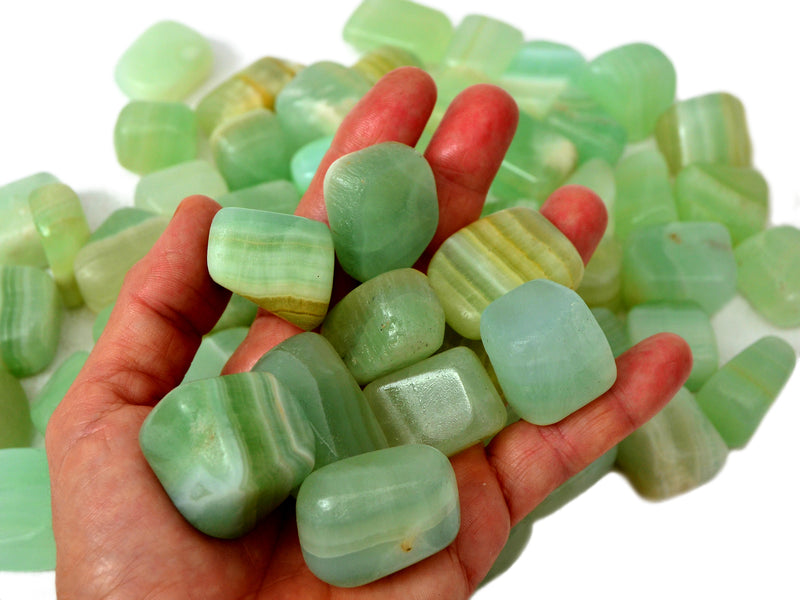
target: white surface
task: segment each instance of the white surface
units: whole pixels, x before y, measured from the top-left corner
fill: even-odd
[[[796,574],[800,529],[796,430],[800,421],[800,376],[797,372],[746,450],[732,454],[721,474],[711,484],[677,499],[655,504],[639,499],[620,476],[610,475],[578,500],[534,527],[533,537],[522,559],[505,575],[475,595],[481,600],[534,598],[746,598],[799,598],[800,590]],[[46,169],[73,187],[83,199],[93,228],[117,205],[131,202],[136,178],[116,164],[112,142],[113,124],[126,100],[114,85],[112,73],[117,58],[139,33],[158,19],[174,18],[198,29],[213,40],[219,61],[208,87],[260,56],[272,54],[307,63],[326,58],[351,63],[355,55],[341,40],[341,28],[358,1],[316,2],[296,0],[290,3],[227,1],[221,4],[165,0],[128,3],[77,1],[69,2],[26,2],[0,16],[0,184]],[[635,1],[523,3],[516,0],[430,0],[456,22],[467,13],[483,13],[518,25],[529,39],[548,39],[573,45],[590,58],[611,47],[633,41],[652,42],[671,58],[678,72],[679,98],[723,90],[737,94],[745,103],[755,150],[755,163],[771,184],[774,222],[800,224],[800,185],[797,178],[800,123],[796,77],[800,43],[787,1],[763,1],[753,5],[678,1],[657,5]],[[723,361],[759,336],[764,329],[737,299],[716,318]],[[0,574],[0,600],[54,598],[52,574]],[[90,336],[80,329],[87,318],[74,314],[61,353],[90,344]],[[780,332],[800,350],[800,332]],[[40,382],[25,382],[30,391]]]

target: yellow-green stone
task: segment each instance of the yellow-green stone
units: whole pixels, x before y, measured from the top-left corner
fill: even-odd
[[[605,307],[615,310],[621,306],[621,286],[622,246],[614,237],[605,237],[600,242],[585,268],[583,277],[579,286],[576,291],[590,307]]]
[[[189,161],[144,175],[137,184],[134,196],[134,203],[136,207],[161,215],[172,216],[177,207],[183,199],[189,196],[199,194],[208,196],[216,200],[228,192],[227,184],[218,170],[206,160],[199,159]]]
[[[454,31],[442,62],[449,66],[464,66],[486,74],[491,77],[499,77],[512,61],[523,41],[523,35],[520,30],[504,22],[483,15],[471,14],[464,17]]]
[[[26,447],[30,445],[33,433],[33,426],[27,396],[22,386],[16,377],[0,367],[0,448]]]
[[[76,351],[63,361],[52,374],[33,400],[30,410],[31,418],[37,431],[44,435],[51,416],[69,389],[88,358],[90,352],[84,351]]]
[[[11,182],[0,187],[0,264],[13,264],[45,267],[48,263],[41,240],[32,217],[28,200],[31,193],[41,186],[57,182],[57,178],[49,173],[41,172]]]
[[[232,191],[215,198],[223,207],[234,207],[256,209],[293,215],[300,201],[300,196],[294,184],[286,179],[279,179]]]
[[[421,61],[411,52],[397,46],[385,45],[369,51],[362,55],[352,68],[361,74],[373,84],[391,71],[402,66],[410,66],[423,67]]]

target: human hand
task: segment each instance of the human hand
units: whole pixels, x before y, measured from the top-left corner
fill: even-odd
[[[215,540],[197,531],[178,514],[142,455],[137,441],[140,426],[154,404],[180,382],[200,342],[221,314],[230,295],[211,280],[205,267],[207,233],[219,205],[201,196],[184,200],[164,234],[146,258],[130,271],[110,320],[79,377],[51,419],[46,440],[51,469],[54,529],[58,551],[56,582],[60,598],[305,598],[466,598],[476,589],[506,540],[510,526],[522,519],[554,488],[594,460],[660,409],[687,378],[692,360],[685,342],[667,333],[642,342],[617,359],[618,377],[613,387],[601,397],[557,424],[541,428],[521,421],[505,429],[485,448],[479,444],[453,457],[461,504],[461,528],[455,541],[443,551],[400,572],[358,589],[331,588],[309,573],[300,552],[291,500],[284,503],[253,531],[238,540]],[[478,217],[486,192],[512,136],[516,120],[516,106],[499,88],[479,86],[467,90],[453,103],[425,153],[435,174],[440,202],[440,223],[431,250],[456,230]],[[322,182],[323,169],[339,155],[389,139],[414,145],[436,100],[431,78],[417,69],[401,69],[381,80],[343,123],[320,170],[297,210],[300,215],[325,221]],[[565,188],[548,201],[541,211],[574,242],[586,262],[604,231],[606,215],[597,197],[579,188]],[[227,372],[246,370],[267,350],[298,330],[268,313],[260,313],[245,341],[225,368]]]

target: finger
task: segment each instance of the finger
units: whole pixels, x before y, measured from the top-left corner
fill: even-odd
[[[550,195],[540,209],[541,214],[550,220],[574,245],[583,259],[584,264],[587,264],[604,234],[607,225],[608,217],[605,205],[597,194],[585,187],[577,185],[567,185],[559,188]]]

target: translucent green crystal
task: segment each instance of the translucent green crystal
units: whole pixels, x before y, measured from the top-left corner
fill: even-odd
[[[451,456],[497,433],[506,423],[506,410],[501,399],[477,356],[465,346],[445,351],[373,381],[365,387],[364,393],[391,446],[419,443],[433,446],[446,455]]]
[[[771,227],[745,240],[735,249],[735,256],[738,267],[738,290],[757,311],[770,322],[780,327],[800,327],[800,229],[789,225]]]
[[[698,392],[696,398],[698,404],[730,448],[742,448],[748,443],[758,426],[788,380],[796,364],[796,356],[793,347],[782,339],[775,336],[768,336],[760,339],[740,352],[713,374]]]
[[[176,102],[132,101],[123,108],[118,117],[114,130],[114,145],[118,162],[127,169],[141,175],[193,159],[197,156],[198,149],[197,126],[194,112],[184,104]]]
[[[298,534],[305,562],[316,576],[326,582],[341,587],[352,587],[365,584],[415,563],[439,551],[451,543],[458,532],[460,515],[455,475],[447,458],[433,447],[420,445],[407,445],[375,451],[336,462],[314,472],[303,483],[298,494],[296,507]]]
[[[223,313],[211,331],[211,333],[234,327],[249,327],[252,323],[257,315],[258,307],[251,301],[237,294],[232,294],[230,299]]]
[[[523,41],[523,35],[520,30],[504,22],[482,15],[472,14],[464,17],[454,31],[442,62],[451,66],[464,66],[484,73],[491,77],[496,77],[503,73],[512,61]]]
[[[614,237],[607,237],[602,239],[585,268],[583,277],[579,286],[576,290],[589,307],[604,306],[615,310],[621,306],[621,284],[622,246]]]
[[[296,188],[292,182],[280,179],[263,183],[226,193],[215,198],[223,207],[234,207],[256,209],[286,214],[293,214],[299,203],[300,197]]]
[[[187,383],[198,380],[219,376],[228,360],[247,335],[249,327],[232,327],[208,334],[204,336],[192,362],[181,383]]]
[[[331,309],[322,326],[321,333],[330,341],[358,382],[363,385],[375,379],[428,357],[442,345],[445,322],[444,311],[426,276],[414,269],[404,268],[382,274],[358,286]]]
[[[439,214],[435,178],[426,159],[409,146],[396,142],[384,142],[342,156],[329,166],[324,179],[324,198],[337,257],[343,269],[358,281],[365,281],[385,272],[413,265],[428,245],[436,230]]]
[[[117,63],[114,74],[118,86],[130,99],[181,101],[207,79],[211,72],[213,57],[211,45],[200,33],[180,23],[173,21],[160,21],[145,30],[126,50]]]
[[[33,431],[33,426],[27,396],[22,386],[16,377],[0,367],[0,448],[27,447],[31,442]]]
[[[412,66],[421,67],[423,66],[419,58],[411,52],[397,46],[386,45],[374,49],[362,55],[352,68],[361,74],[369,81],[374,84],[385,75],[391,71],[402,66]]]
[[[88,242],[95,242],[103,239],[112,237],[126,229],[140,224],[149,219],[153,218],[157,214],[150,211],[130,206],[124,206],[113,211],[95,230],[90,236]]]
[[[63,310],[60,297],[53,279],[45,272],[35,267],[12,265],[0,265],[0,366],[19,378],[30,376],[42,371],[53,361],[58,345]]]
[[[231,538],[243,535],[287,497],[290,491],[308,475],[314,465],[314,436],[301,409],[288,390],[269,373],[240,373],[187,383],[177,387],[160,401],[147,417],[140,431],[139,439],[143,454],[178,510],[196,528],[214,537]]]
[[[321,323],[327,311],[333,280],[334,250],[329,228],[322,223],[296,216],[257,210],[230,207],[221,209],[215,216],[210,229],[208,248],[208,269],[211,276],[217,283],[304,329],[312,329]]]
[[[570,176],[563,185],[581,185],[590,189],[598,195],[606,207],[609,217],[605,233],[606,238],[614,234],[614,223],[613,214],[616,196],[616,185],[614,169],[607,161],[601,158],[592,158],[582,163]]]
[[[626,321],[623,315],[621,316],[604,307],[594,307],[590,310],[606,336],[615,358],[630,348],[632,344],[628,335]]]
[[[44,435],[51,416],[69,389],[88,358],[90,352],[84,351],[76,351],[65,359],[52,374],[33,400],[30,410],[31,419],[37,431]]]
[[[28,199],[31,193],[41,186],[57,182],[57,178],[49,173],[41,172],[11,182],[0,187],[0,264],[14,264],[44,267],[48,264],[42,243],[31,214]]]
[[[144,175],[137,184],[134,196],[134,202],[135,206],[153,213],[171,216],[181,201],[188,196],[199,194],[208,196],[213,199],[217,199],[228,192],[227,184],[218,170],[206,160],[199,159],[185,162]]]
[[[45,571],[54,569],[56,562],[56,550],[52,526],[50,487],[48,465],[44,449],[22,448],[0,449],[0,571]]]
[[[300,193],[305,193],[319,166],[323,157],[330,147],[333,140],[333,136],[326,136],[309,142],[298,149],[292,156],[290,163],[291,178]]]
[[[521,418],[538,425],[547,425],[557,422],[608,390],[616,379],[616,367],[610,346],[602,330],[586,305],[575,292],[553,281],[538,279],[523,284],[494,301],[485,309],[480,322],[481,338],[493,365],[507,401]]]

